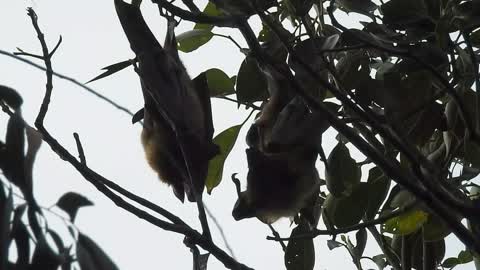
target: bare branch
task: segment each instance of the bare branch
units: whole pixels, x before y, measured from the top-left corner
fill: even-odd
[[[128,114],[133,117],[134,113],[122,106],[116,103],[107,97],[101,94],[97,91],[87,86],[75,79],[71,77],[53,71],[53,75],[57,77],[68,81],[84,89],[88,92],[94,95],[100,99],[105,101],[114,107]],[[46,68],[31,61],[23,58],[11,53],[1,50],[0,49],[0,54],[7,56],[28,64],[34,67],[43,71],[46,71]],[[41,59],[43,60],[43,56]]]
[[[177,217],[159,206],[152,207],[162,215],[169,219],[174,223],[164,221],[132,205],[116,194],[106,186],[113,186],[128,198],[135,198],[138,203],[153,206],[144,199],[139,199],[134,195],[98,174],[80,162],[52,136],[46,129],[43,124],[45,118],[48,110],[53,88],[52,80],[53,72],[50,60],[48,48],[45,42],[43,34],[38,25],[37,16],[31,7],[27,11],[31,19],[41,45],[46,67],[47,84],[45,94],[39,112],[35,121],[35,125],[42,135],[44,139],[57,154],[77,169],[87,181],[91,183],[101,192],[105,195],[118,206],[160,228],[165,230],[179,233],[184,235],[190,239],[190,241],[208,251],[223,263],[228,269],[243,269],[247,270],[251,268],[239,263],[217,246],[213,242],[190,227]]]

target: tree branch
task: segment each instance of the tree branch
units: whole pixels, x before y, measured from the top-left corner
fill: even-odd
[[[87,86],[75,79],[71,77],[52,71],[53,75],[57,77],[68,81],[82,88],[88,92],[94,95],[100,99],[108,103],[117,109],[126,113],[133,117],[135,114],[125,107],[124,107],[113,101],[107,97],[101,94],[95,90]],[[10,57],[30,65],[34,67],[43,71],[46,71],[46,68],[31,61],[23,58],[16,55],[0,49],[0,54]],[[43,56],[41,59],[43,60]]]
[[[118,206],[156,226],[162,229],[182,234],[189,238],[193,243],[198,245],[208,251],[223,263],[228,269],[240,269],[249,270],[252,269],[238,262],[213,243],[210,239],[206,238],[202,235],[187,225],[180,219],[159,206],[153,207],[163,215],[174,223],[167,222],[155,217],[147,212],[132,205],[110,190],[107,186],[113,183],[104,178],[81,163],[50,134],[43,125],[48,110],[53,88],[52,78],[53,74],[49,51],[45,41],[44,36],[38,25],[37,16],[31,7],[27,12],[31,19],[41,45],[46,67],[46,73],[47,81],[45,94],[38,114],[35,121],[35,125],[43,136],[43,138],[58,155],[77,169],[87,181],[91,183],[101,192],[105,195]],[[120,188],[119,186],[113,185],[124,193],[130,193]],[[138,200],[151,206],[145,199]],[[135,198],[132,193],[128,196]]]

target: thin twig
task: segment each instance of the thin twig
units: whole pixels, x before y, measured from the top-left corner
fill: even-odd
[[[171,3],[167,0],[152,0],[152,2],[157,4],[161,8],[168,10],[172,14],[181,18],[185,20],[197,23],[214,25],[218,27],[228,27],[230,28],[235,27],[236,23],[241,17],[231,16],[211,16],[204,14],[200,12],[191,12],[178,7]]]
[[[193,243],[198,245],[208,251],[223,263],[228,269],[240,269],[249,270],[252,269],[238,262],[213,243],[212,241],[199,233],[187,225],[180,219],[171,213],[158,206],[154,207],[162,215],[169,219],[175,223],[169,223],[158,218],[145,211],[138,208],[127,202],[121,197],[110,190],[107,185],[115,184],[93,171],[89,168],[81,163],[50,134],[43,124],[48,110],[53,88],[52,79],[53,75],[53,71],[47,46],[43,34],[38,25],[37,16],[31,7],[27,11],[31,19],[41,45],[45,63],[47,80],[45,94],[39,112],[35,121],[35,125],[42,135],[44,139],[57,154],[77,169],[82,175],[88,181],[118,206],[158,227],[167,231],[177,232],[186,236]],[[136,199],[140,202],[151,206],[145,199]],[[127,193],[131,197],[136,197],[129,192],[120,188],[123,193]]]
[[[217,98],[222,99],[229,101],[237,103],[235,104],[240,104],[251,108],[255,110],[261,110],[261,107],[258,106],[252,103],[248,103],[239,101],[232,98],[226,97],[228,96],[226,96],[215,97]]]
[[[73,133],[74,138],[76,142],[78,152],[80,161],[83,165],[87,165],[85,156],[83,147],[80,140],[78,133],[74,132],[76,133]]]
[[[234,43],[237,48],[238,48],[241,52],[242,48],[239,43],[234,40],[230,35],[226,35],[215,33],[212,34],[215,36],[216,36],[228,39]]]
[[[75,79],[71,77],[52,71],[54,76],[68,81],[84,89],[88,92],[94,95],[100,99],[108,103],[117,109],[122,111],[128,114],[133,117],[134,113],[125,107],[124,107],[113,101],[107,97],[101,94],[97,91],[87,86]],[[0,50],[0,54],[10,57],[30,65],[34,67],[43,71],[46,71],[46,68],[33,62],[6,51]],[[42,59],[43,61],[43,56]]]
[[[271,224],[268,224],[268,226],[270,229],[274,237],[278,238],[279,239],[281,238],[280,235]],[[287,248],[283,240],[279,240],[278,242],[279,242],[281,246],[283,251],[286,251],[286,247]],[[267,238],[268,240],[268,237]]]
[[[209,209],[206,205],[204,205],[206,212],[210,218],[214,223],[220,233],[221,236],[225,245],[231,256],[235,259],[236,259],[236,257],[232,248],[227,240],[227,238],[223,229],[218,220]]]
[[[326,230],[315,230],[311,233],[299,235],[292,237],[282,238],[278,237],[274,237],[268,236],[266,240],[272,240],[276,241],[296,239],[314,238],[321,235],[332,235],[334,236],[339,234],[343,234],[381,224],[392,218],[399,216],[407,212],[413,208],[413,204],[409,205],[391,212],[373,220],[367,221],[354,225],[346,227],[334,229]]]

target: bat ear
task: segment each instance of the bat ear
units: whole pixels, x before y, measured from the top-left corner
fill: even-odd
[[[144,118],[144,108],[141,109],[134,114],[132,118],[132,124],[134,124],[140,121]]]

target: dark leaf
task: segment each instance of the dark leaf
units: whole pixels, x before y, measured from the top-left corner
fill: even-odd
[[[18,92],[11,88],[6,86],[0,85],[0,100],[2,100],[11,107],[15,110],[19,108],[22,105],[23,101],[22,97],[18,94]]]
[[[324,211],[322,215],[324,219],[324,221],[329,220],[336,226],[340,228],[351,226],[359,223],[363,217],[365,213],[366,209],[368,205],[368,200],[366,197],[368,193],[368,187],[367,183],[358,183],[353,189],[350,194],[345,196],[339,197],[334,196],[333,194],[329,194],[324,204]]]
[[[195,29],[183,33],[177,36],[178,48],[180,51],[185,52],[191,52],[197,49],[208,42],[213,36],[213,33],[209,30],[199,29]]]
[[[206,183],[207,191],[210,194],[215,187],[221,182],[223,174],[223,169],[225,161],[236,142],[239,132],[243,124],[228,128],[219,134],[213,139],[214,143],[220,147],[220,154],[216,155],[209,163],[208,174],[206,179]]]
[[[442,262],[442,267],[447,268],[452,268],[458,265],[459,264],[461,264],[459,260],[457,259],[459,258],[451,257],[446,259]]]
[[[367,240],[367,233],[365,228],[361,228],[363,229],[358,230],[355,235],[356,239],[356,245],[353,250],[355,255],[357,258],[361,258],[362,257],[366,246]]]
[[[25,224],[21,220],[27,208],[27,204],[23,204],[16,207],[13,218],[12,225],[12,237],[15,242],[17,250],[17,259],[16,264],[19,269],[26,269],[29,263],[30,257],[30,242],[29,233],[27,228]]]
[[[385,24],[394,26],[400,29],[406,29],[408,26],[418,24],[420,23],[428,17],[428,11],[424,1],[414,0],[392,0],[387,2],[381,6],[381,10],[384,16],[383,21]]]
[[[268,90],[267,81],[263,72],[259,68],[256,60],[251,57],[247,57],[242,63],[237,76],[237,83],[236,92],[238,101],[244,103],[251,103],[257,101],[265,100],[268,96],[267,88]]]
[[[206,6],[202,12],[203,14],[211,16],[219,16],[221,15],[221,11],[217,9],[217,8],[213,2],[209,0]],[[195,23],[194,29],[198,29],[210,31],[214,28],[214,26],[209,24],[201,24],[197,23],[196,25]]]
[[[340,79],[341,79],[342,87],[348,90],[354,89],[369,78],[370,71],[369,68],[369,59],[365,52],[361,51],[357,51],[355,52],[347,52],[345,56],[340,59],[339,60],[336,66]]]
[[[369,176],[367,182],[370,196],[369,197],[368,207],[365,216],[367,220],[373,219],[376,215],[382,204],[386,198],[390,189],[390,185],[391,181],[389,178],[384,175],[380,168],[376,167],[369,170]]]
[[[443,239],[447,236],[452,232],[451,228],[439,217],[435,214],[430,213],[427,221],[424,225],[423,230],[423,236],[426,241],[438,241]]]
[[[48,233],[57,247],[59,254],[64,258],[65,258],[62,262],[62,270],[65,269],[70,269],[71,265],[72,259],[70,255],[70,248],[65,247],[65,246],[61,237],[54,231],[50,229],[48,229]]]
[[[327,240],[327,247],[331,250],[336,249],[334,248],[342,247],[343,245],[343,244],[334,240]]]
[[[13,211],[13,193],[10,188],[8,195],[6,193],[2,182],[0,182],[0,269],[6,269],[8,262],[10,241],[9,237],[10,233],[10,223]]]
[[[290,0],[290,2],[292,5],[295,12],[295,15],[300,17],[303,16],[309,12],[313,5],[314,0]]]
[[[384,254],[379,254],[381,255],[376,255],[372,257],[372,259],[380,270],[382,270],[387,266],[387,262]]]
[[[56,204],[59,208],[66,212],[70,217],[71,221],[74,222],[77,213],[79,208],[87,206],[92,206],[93,204],[92,202],[82,195],[79,194],[74,192],[68,192],[66,193],[60,197]]]
[[[210,93],[210,97],[219,97],[228,95],[236,93],[234,88],[235,84],[223,71],[219,69],[214,68],[206,71],[205,72],[206,79]]]
[[[35,250],[33,254],[32,261],[29,270],[57,270],[59,266],[63,263],[62,257],[55,253],[47,243],[45,238],[41,238],[37,243]]]
[[[2,154],[2,159],[1,168],[7,179],[16,185],[25,193],[31,187],[31,183],[26,183],[24,166],[25,130],[25,124],[19,110],[14,115],[9,118],[6,137],[6,146],[5,153]]]
[[[344,144],[339,142],[331,152],[329,155],[327,162],[326,179],[326,184],[329,192],[338,197],[349,193],[360,181],[361,175],[361,171],[353,158],[351,158],[348,148]]]
[[[315,262],[315,252],[314,247],[313,238],[302,238],[298,239],[291,239],[288,244],[285,253],[285,263],[287,270],[309,270],[314,268]],[[300,235],[306,234],[311,232],[309,225],[305,222],[301,222],[297,227],[292,230],[290,237],[294,237]]]
[[[355,12],[369,16],[372,16],[372,12],[376,10],[377,9],[377,5],[369,0],[339,0],[335,2],[338,3],[342,9],[348,12]]]
[[[133,64],[131,60],[127,60],[121,62],[110,65],[106,67],[102,68],[102,70],[107,70],[94,78],[87,82],[88,83],[104,78],[120,71]]]
[[[473,260],[473,256],[471,252],[467,250],[463,251],[461,251],[458,256],[459,261],[460,263],[465,264],[471,262]]]
[[[80,264],[82,270],[86,269],[90,269],[94,270],[98,269],[105,270],[118,270],[118,268],[115,264],[109,257],[94,241],[84,234],[80,233],[78,237],[77,248],[77,252],[79,257],[78,260]],[[93,268],[86,268],[92,265],[95,267]]]
[[[423,242],[421,237],[418,237],[418,239],[414,239],[410,247],[412,251],[411,257],[411,261],[412,265],[415,269],[423,269],[423,248],[428,249],[428,251],[432,257],[431,259],[435,262],[435,265],[440,264],[444,257],[445,253],[445,242],[443,239],[439,241],[429,242]]]
[[[30,239],[29,232],[25,224],[20,222],[13,227],[12,236],[15,242],[17,251],[17,259],[16,261],[17,269],[26,269],[29,264],[30,256]]]
[[[475,31],[470,34],[470,41],[472,45],[473,46],[479,48],[480,46],[480,29],[479,29]]]

